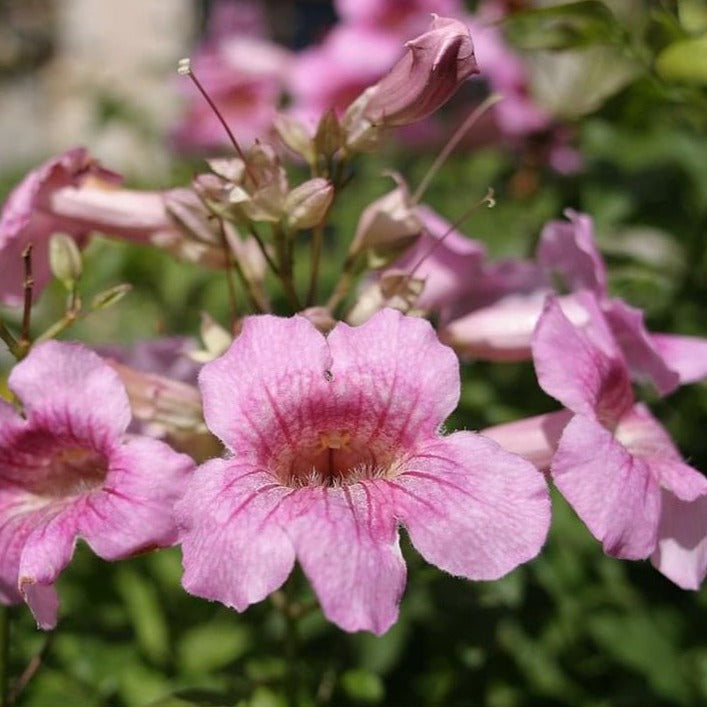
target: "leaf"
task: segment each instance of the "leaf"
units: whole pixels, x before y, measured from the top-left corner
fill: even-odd
[[[671,44],[662,51],[656,59],[655,69],[663,79],[696,84],[707,84],[707,34],[695,38],[679,40]]]
[[[625,56],[620,49],[608,46],[595,46],[586,48],[555,52],[535,52],[528,55],[526,63],[529,70],[532,94],[541,105],[554,116],[563,119],[575,119],[597,110],[606,100],[637,78],[644,70],[639,63]]]
[[[596,44],[621,43],[625,32],[606,4],[597,0],[582,1],[516,13],[505,20],[504,27],[512,44],[520,48],[529,50],[544,49],[566,49]]]

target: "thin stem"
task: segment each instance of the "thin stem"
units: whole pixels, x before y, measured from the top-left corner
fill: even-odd
[[[0,707],[6,707],[10,704],[8,700],[9,664],[9,646],[11,611],[10,607],[4,606],[0,606]]]
[[[257,177],[250,167],[245,155],[240,146],[235,136],[228,125],[223,116],[189,65],[183,73],[190,78],[210,107],[222,125],[241,160],[243,161],[245,169],[253,184],[257,187],[258,183]]]
[[[232,270],[235,266],[232,250],[228,242],[226,235],[224,222],[222,218],[219,221],[219,229],[222,248],[226,262],[226,276],[229,304],[231,312],[231,325],[235,322],[238,316],[237,309],[237,299],[235,287],[232,277]]]
[[[447,159],[467,132],[482,115],[494,105],[504,98],[499,94],[491,94],[466,118],[437,156],[428,171],[425,175],[412,196],[411,203],[419,203],[429,185]]]
[[[316,299],[317,295],[319,272],[323,240],[324,228],[323,223],[315,228],[312,235],[311,244],[311,260],[310,279],[308,292],[306,300],[306,304],[308,307],[313,305]]]
[[[32,302],[32,298],[34,283],[32,272],[32,243],[30,242],[25,248],[22,253],[24,269],[24,293],[23,314],[20,334],[19,345],[22,352],[26,352],[30,346],[30,329]]]
[[[16,360],[20,360],[22,357],[22,352],[19,344],[12,333],[0,319],[0,338],[7,346],[11,354]]]
[[[334,291],[329,298],[325,306],[330,312],[334,311],[346,296],[354,280],[353,268],[357,258],[348,257],[345,261],[341,276]]]
[[[56,634],[54,631],[48,634],[39,652],[31,659],[15,684],[9,694],[9,705],[14,705],[18,698],[40,668],[43,660],[47,653]]]
[[[302,309],[295,287],[293,279],[292,258],[292,253],[288,243],[287,236],[279,226],[273,225],[273,235],[278,258],[278,266],[277,273],[286,294],[296,313]]]
[[[279,271],[277,266],[270,255],[262,239],[253,226],[252,225],[249,233],[255,240],[268,265],[276,276],[279,276]]]

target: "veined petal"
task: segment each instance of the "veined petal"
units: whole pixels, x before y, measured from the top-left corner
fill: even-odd
[[[427,561],[453,574],[479,580],[496,579],[511,571],[519,564],[535,557],[544,543],[550,522],[550,501],[544,477],[531,464],[520,457],[503,451],[495,442],[470,432],[458,432],[427,445],[405,463],[405,471],[396,478],[388,482],[396,515],[407,528],[412,543]]]
[[[605,327],[602,320],[587,323],[587,334],[573,325],[565,315],[556,299],[550,297],[536,328],[532,344],[533,357],[540,387],[575,413],[596,417],[606,424],[614,424],[634,402],[626,365],[618,349],[612,350],[612,340],[601,340]],[[599,318],[601,314],[594,308],[593,315]]]
[[[551,469],[551,474],[556,486],[595,537],[601,541],[607,554],[626,559],[644,559],[655,549],[660,511],[660,487],[650,469],[648,462],[632,454],[606,429],[594,419],[577,414],[564,429]]]
[[[652,564],[663,574],[676,584],[685,589],[697,590],[707,574],[707,496],[702,496],[690,502],[682,501],[668,491],[662,491],[662,511],[658,533],[658,545],[651,557]]]
[[[240,611],[261,600],[284,583],[294,566],[295,554],[291,541],[274,517],[283,499],[294,491],[278,484],[273,476],[255,467],[232,460],[217,459],[200,466],[193,474],[183,499],[175,505],[176,518],[180,527],[184,569],[183,586],[189,593],[223,603]]]
[[[427,321],[404,315],[392,309],[386,309],[379,312],[361,326],[354,328],[340,322],[327,339],[331,351],[333,384],[344,395],[360,400],[357,415],[368,425],[374,424],[379,436],[394,436],[395,444],[412,444],[418,436],[434,434],[456,406],[459,398],[459,363],[454,351],[440,343],[432,327]]]
[[[406,571],[400,548],[396,524],[384,491],[376,480],[349,486],[302,488],[284,505],[290,516],[286,521],[285,529],[296,550],[297,556],[318,597],[326,617],[347,631],[366,630],[381,635],[397,620],[399,602],[405,585]]]
[[[326,373],[332,363],[325,337],[304,316],[286,319],[265,315],[246,319],[242,331],[225,354],[204,366],[198,379],[204,402],[204,416],[209,429],[221,439],[227,447],[239,455],[267,457],[272,450],[285,445],[321,406],[327,407],[330,391]]]
[[[8,385],[22,401],[32,426],[50,429],[54,435],[62,434],[78,441],[90,442],[96,450],[105,450],[128,426],[131,414],[126,392],[117,374],[99,356],[82,345],[48,340],[32,349],[31,355],[15,366],[9,377]]]
[[[115,449],[111,457],[108,472],[102,487],[91,492],[81,501],[82,509],[77,526],[79,534],[97,555],[108,560],[120,559],[150,548],[172,546],[177,540],[177,528],[173,513],[173,504],[182,496],[187,477],[194,465],[190,457],[175,452],[167,445],[157,440],[144,437],[130,437],[127,441]]]

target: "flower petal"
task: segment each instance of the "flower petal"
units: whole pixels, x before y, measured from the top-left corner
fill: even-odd
[[[410,445],[421,435],[432,435],[455,408],[459,398],[459,365],[457,357],[451,349],[440,343],[431,325],[425,320],[406,316],[392,309],[383,309],[361,326],[353,327],[339,323],[327,338],[332,358],[332,388],[348,398],[357,400],[357,414],[361,422],[375,427],[370,431],[380,437],[391,437],[395,444]]]
[[[540,470],[547,470],[556,451],[558,442],[562,432],[573,415],[570,411],[566,409],[498,425],[480,430],[480,434],[493,440],[501,446],[504,450],[521,456],[529,461]]]
[[[693,383],[707,377],[707,339],[691,336],[682,336],[666,334],[652,334],[649,339],[670,368],[677,373],[681,384]]]
[[[551,474],[556,486],[595,537],[601,541],[607,554],[626,559],[643,559],[655,549],[660,511],[660,488],[649,467],[648,462],[632,454],[614,438],[611,432],[589,417],[578,415],[572,419],[563,432],[551,469]]]
[[[301,489],[286,504],[289,515],[285,528],[295,547],[298,558],[318,597],[326,618],[348,631],[367,630],[379,635],[386,632],[397,619],[399,602],[405,585],[406,571],[400,548],[396,524],[384,490],[379,488],[378,482],[365,482],[349,486],[335,487],[313,487]]]
[[[663,507],[658,532],[658,545],[651,557],[652,564],[663,574],[676,584],[685,589],[698,589],[707,572],[707,496],[702,496],[691,502],[682,501],[669,492],[663,491],[662,503]]]
[[[615,348],[597,308],[587,296],[581,301],[592,309],[592,320],[586,326],[587,331],[579,329],[570,322],[563,312],[556,298],[550,297],[533,336],[532,349],[538,381],[545,392],[554,397],[573,412],[596,417],[609,424],[615,423],[634,402],[626,365],[619,351]]]
[[[100,557],[109,560],[120,559],[150,548],[172,546],[177,540],[177,528],[173,513],[174,502],[182,496],[187,476],[195,465],[190,457],[175,452],[166,444],[146,437],[130,437],[125,443],[115,448],[109,462],[109,469],[102,487],[86,495],[77,522],[78,533]]]
[[[51,630],[55,628],[57,621],[59,602],[58,594],[53,584],[49,585],[27,583],[23,585],[23,593],[26,601],[31,611],[37,622],[38,628],[45,630]]]
[[[283,584],[294,566],[295,552],[288,537],[273,517],[279,505],[291,490],[276,484],[272,476],[252,466],[231,460],[215,459],[197,468],[189,483],[184,497],[174,508],[181,532],[184,573],[182,581],[184,588],[192,594],[221,602],[240,611],[261,600]]]
[[[605,306],[605,313],[612,332],[623,352],[634,376],[640,379],[647,378],[653,382],[660,393],[665,395],[673,391],[681,382],[669,352],[665,356],[656,345],[655,338],[648,333],[644,321],[644,313],[639,309],[633,307],[618,299],[614,299]],[[698,356],[707,354],[707,341],[702,352],[695,352]],[[704,367],[707,374],[707,366]]]
[[[127,428],[131,415],[127,395],[118,375],[96,354],[80,344],[52,341],[48,341],[33,348],[29,356],[14,367],[7,383],[22,401],[32,426],[51,430],[54,435],[65,435],[75,440],[91,444],[94,449],[103,451]]]
[[[405,463],[405,471],[393,480],[388,481],[397,515],[407,529],[413,544],[427,561],[453,574],[479,580],[497,579],[536,555],[544,543],[550,521],[550,501],[544,477],[531,464],[520,457],[504,451],[494,442],[482,436],[468,432],[458,432],[429,444]]]
[[[225,354],[203,367],[199,379],[204,405],[204,416],[209,429],[221,439],[228,448],[240,455],[267,457],[270,451],[287,444],[293,433],[303,425],[331,395],[326,375],[331,363],[326,339],[305,317],[282,318],[264,315],[245,319],[242,331]]]

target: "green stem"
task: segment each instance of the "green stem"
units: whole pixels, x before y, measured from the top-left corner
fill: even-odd
[[[11,611],[10,607],[4,606],[0,606],[0,707],[5,707],[9,706],[8,697],[9,669],[9,642]]]
[[[4,324],[0,318],[0,338],[7,346],[11,354],[16,360],[20,360],[22,357],[22,352],[19,343],[11,332]]]
[[[283,286],[284,291],[296,313],[303,308],[302,307],[294,285],[293,276],[293,266],[291,249],[289,246],[287,236],[279,226],[275,225],[273,228],[273,234],[278,260],[278,276]]]
[[[324,226],[320,224],[313,230],[311,245],[311,261],[310,280],[306,303],[308,307],[314,305],[317,295],[319,272],[323,240]]]
[[[332,314],[346,296],[354,281],[354,275],[353,271],[357,258],[348,256],[343,267],[341,276],[335,289],[327,301],[326,307]]]

